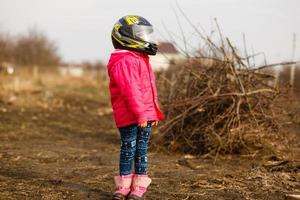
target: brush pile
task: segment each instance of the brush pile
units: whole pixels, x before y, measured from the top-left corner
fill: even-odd
[[[158,87],[160,91],[160,98],[166,117],[166,121],[160,126],[159,135],[156,141],[172,150],[186,153],[199,154],[211,153],[215,155],[221,153],[240,153],[244,150],[251,150],[261,148],[265,142],[264,139],[272,133],[272,137],[278,132],[278,126],[273,113],[273,103],[278,93],[272,83],[274,76],[262,72],[260,69],[267,66],[256,68],[250,65],[249,60],[238,55],[237,51],[228,39],[224,39],[219,47],[213,43],[208,39],[206,39],[209,49],[211,57],[200,53],[199,57],[188,58],[180,65],[172,66],[167,70],[158,75]]]

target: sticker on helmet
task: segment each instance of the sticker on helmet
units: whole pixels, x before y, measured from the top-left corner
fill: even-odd
[[[136,16],[127,16],[125,19],[129,26],[130,25],[139,24],[140,21],[138,17]]]
[[[114,27],[114,30],[117,31],[119,30],[122,25],[120,23],[116,23]]]

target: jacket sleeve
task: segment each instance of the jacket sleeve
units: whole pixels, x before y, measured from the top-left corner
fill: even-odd
[[[147,117],[145,114],[145,106],[143,102],[144,102],[142,98],[143,97],[142,93],[140,89],[141,77],[139,73],[138,66],[138,64],[133,62],[128,62],[124,60],[115,64],[115,65],[110,73],[110,76],[112,76],[120,91],[122,98],[124,98],[128,105],[130,109],[135,115],[137,119],[138,123],[146,122],[147,121]]]

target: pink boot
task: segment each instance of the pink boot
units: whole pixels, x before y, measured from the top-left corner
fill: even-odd
[[[125,200],[130,191],[130,189],[132,182],[133,174],[129,174],[131,175],[121,176],[115,176],[114,179],[116,187],[116,190],[113,197],[113,200]]]
[[[133,178],[133,184],[132,182],[131,192],[129,196],[128,195],[128,200],[144,200],[144,195],[147,190],[147,189],[151,182],[151,179],[146,175],[139,175],[135,174]]]

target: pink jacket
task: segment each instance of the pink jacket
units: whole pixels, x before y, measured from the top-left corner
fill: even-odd
[[[107,68],[110,79],[109,89],[110,89],[111,102],[113,110],[115,122],[118,128],[130,125],[153,120],[159,121],[164,119],[164,115],[159,108],[158,104],[157,89],[155,83],[155,77],[149,62],[149,56],[136,52],[124,50],[116,50],[111,55]]]

